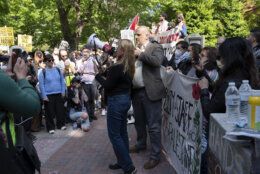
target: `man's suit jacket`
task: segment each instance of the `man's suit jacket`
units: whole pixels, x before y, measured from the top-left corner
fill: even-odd
[[[162,64],[163,60],[163,50],[162,46],[155,42],[151,43],[150,41],[146,47],[144,52],[141,53],[138,58],[142,63],[142,74],[146,92],[150,100],[154,101],[159,100],[165,97],[166,95],[166,91],[161,78],[160,72],[160,68]]]

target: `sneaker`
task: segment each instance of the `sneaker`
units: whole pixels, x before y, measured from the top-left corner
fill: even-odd
[[[68,128],[66,126],[62,126],[61,129],[62,130],[66,130]]]
[[[133,165],[132,169],[128,170],[130,171],[125,171],[124,174],[136,174],[137,170]]]
[[[127,119],[127,124],[131,124],[135,123],[135,120],[133,116],[131,114],[130,119]]]
[[[49,132],[50,134],[54,134],[56,132],[54,130],[50,130]]]
[[[104,109],[102,109],[101,115],[104,116],[106,115],[106,110]]]

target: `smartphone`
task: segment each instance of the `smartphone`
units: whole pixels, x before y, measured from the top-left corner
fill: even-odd
[[[14,67],[14,66],[16,63],[16,62],[19,57],[23,59],[24,59],[25,63],[27,60],[28,54],[23,47],[18,46],[14,45],[16,46],[12,46],[10,50],[10,56],[12,59],[12,72]]]

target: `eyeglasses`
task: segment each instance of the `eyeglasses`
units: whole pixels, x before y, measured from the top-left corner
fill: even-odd
[[[49,60],[46,61],[48,62],[54,62],[54,60],[53,59],[49,59]]]

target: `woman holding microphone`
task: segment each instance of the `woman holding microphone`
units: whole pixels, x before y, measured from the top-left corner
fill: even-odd
[[[107,93],[107,122],[108,134],[111,142],[113,146],[114,151],[117,158],[117,163],[109,165],[109,168],[113,170],[122,168],[125,174],[132,174],[136,173],[136,169],[133,165],[132,161],[129,155],[129,145],[127,129],[127,112],[131,105],[130,92],[133,78],[135,70],[135,65],[134,46],[131,41],[126,39],[119,40],[117,51],[117,63],[112,66],[103,74],[101,69],[100,73],[95,76],[96,80],[103,86]]]

